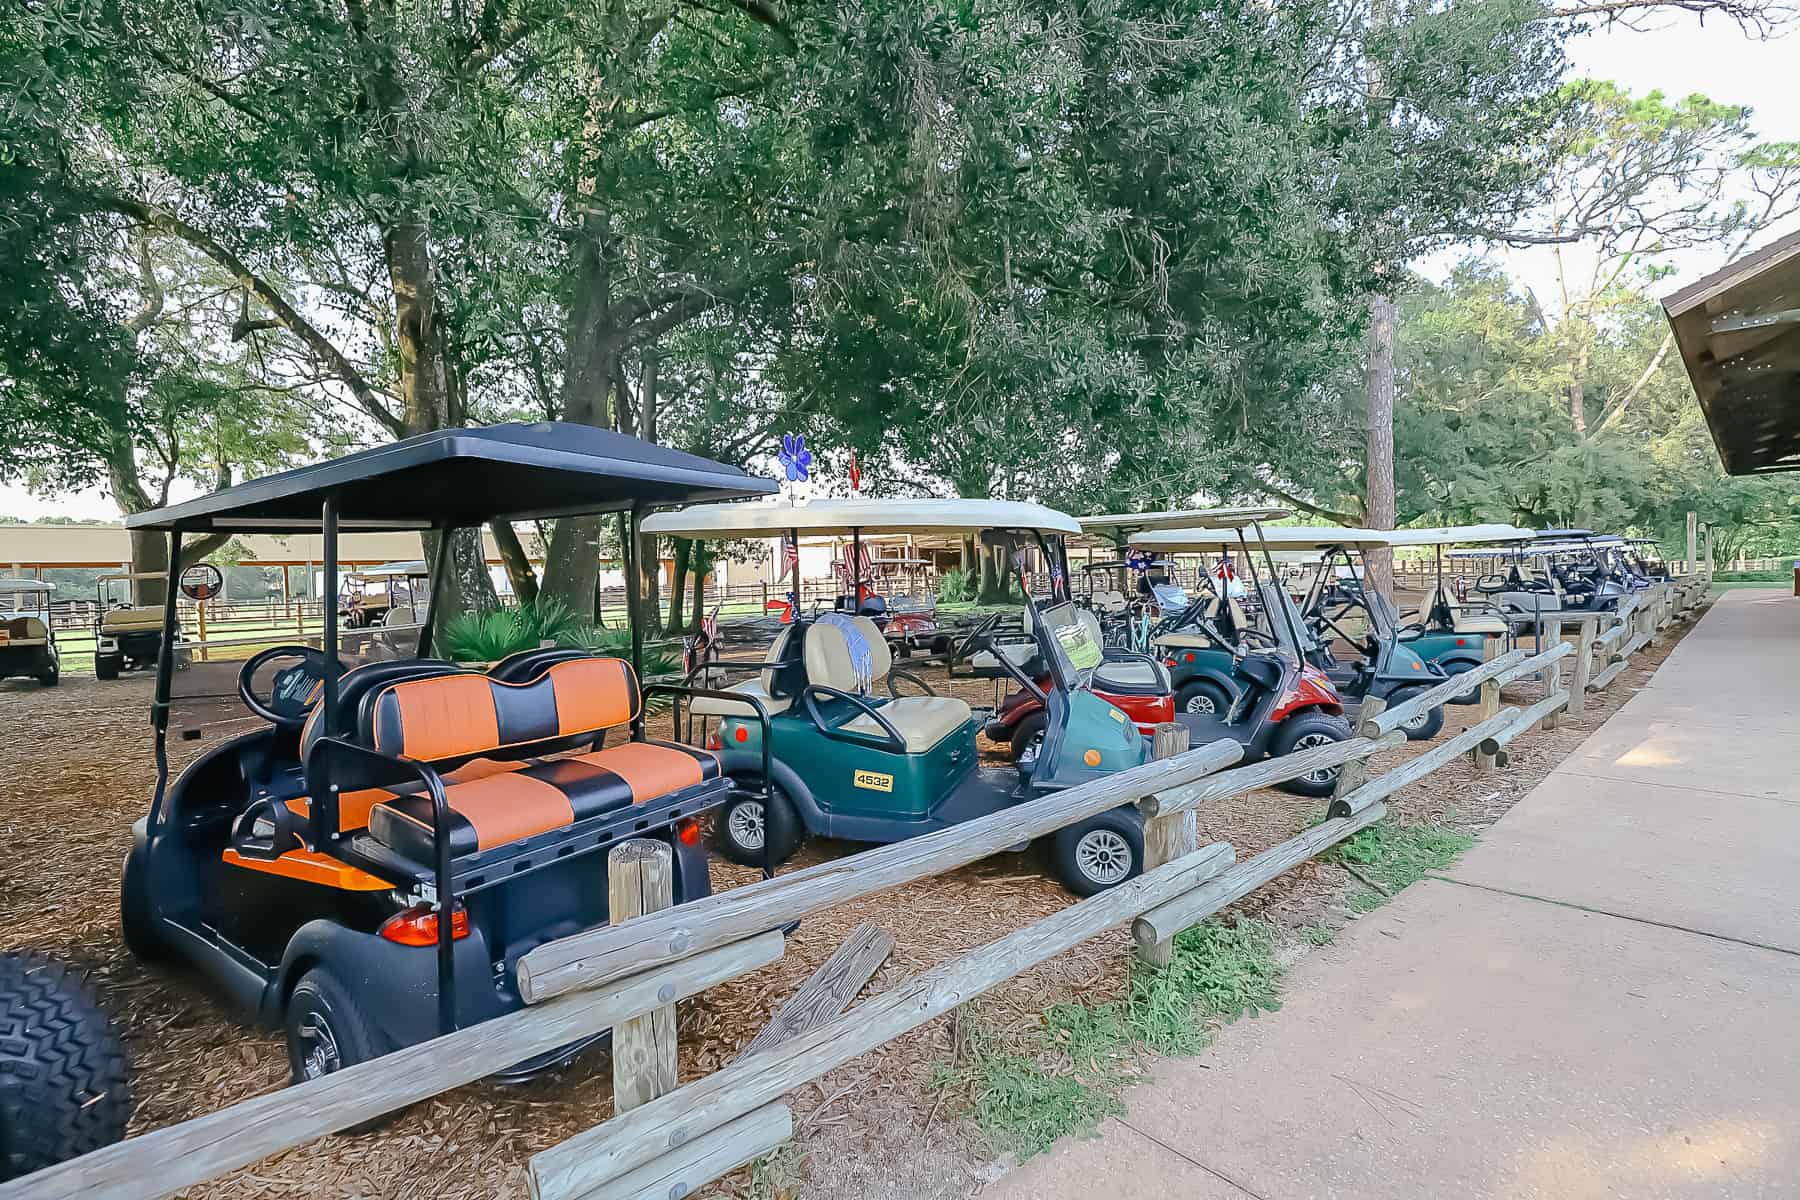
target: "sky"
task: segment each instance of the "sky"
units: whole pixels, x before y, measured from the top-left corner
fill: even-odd
[[[1615,81],[1640,94],[1656,88],[1676,97],[1699,91],[1718,101],[1748,105],[1754,110],[1753,125],[1764,140],[1800,140],[1800,89],[1795,85],[1796,53],[1800,51],[1800,28],[1782,38],[1759,41],[1747,38],[1734,23],[1718,19],[1700,23],[1690,16],[1669,19],[1659,28],[1645,33],[1619,29],[1591,33],[1571,41],[1569,53],[1576,74]],[[45,501],[14,485],[0,485],[0,517],[33,519],[50,515],[116,520],[119,512],[105,493],[97,490]],[[1714,258],[1694,256],[1677,262],[1679,276],[1668,283],[1668,290],[1723,265]],[[1526,255],[1511,255],[1507,265],[1528,277],[1545,269]]]

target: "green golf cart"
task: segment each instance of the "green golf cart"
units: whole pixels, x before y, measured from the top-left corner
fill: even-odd
[[[644,533],[702,539],[849,535],[855,563],[864,533],[983,538],[984,544],[1004,548],[1025,594],[1022,632],[1005,641],[998,636],[1003,614],[991,614],[957,640],[956,659],[986,658],[1044,705],[1048,720],[1041,750],[1019,766],[981,767],[976,737],[985,716],[957,697],[936,695],[917,677],[896,669],[875,622],[860,614],[824,612],[786,626],[750,679],[731,689],[744,700],[696,697],[692,712],[717,721],[716,742],[728,774],[760,792],[764,755],[750,700],[768,713],[769,803],[745,790],[715,818],[715,844],[723,856],[750,865],[779,862],[793,853],[805,833],[861,842],[889,843],[946,828],[1147,761],[1148,744],[1123,711],[1095,695],[1083,675],[1103,661],[1101,645],[1069,597],[1064,538],[1081,532],[1072,518],[1033,503],[953,500],[850,500],[704,505],[646,517]],[[1071,890],[1086,896],[1122,883],[1142,869],[1144,832],[1136,808],[1126,805],[1059,832],[1051,841],[1057,874]],[[900,695],[901,683],[921,694]],[[793,591],[801,591],[795,562]],[[700,670],[729,670],[716,662]]]

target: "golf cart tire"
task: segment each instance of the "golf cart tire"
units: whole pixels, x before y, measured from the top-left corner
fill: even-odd
[[[1222,717],[1231,710],[1233,699],[1217,682],[1206,679],[1194,679],[1180,686],[1175,697],[1175,708],[1177,712],[1193,712]],[[1206,697],[1214,706],[1209,714],[1204,710],[1189,709],[1189,705],[1198,697]]]
[[[1269,750],[1269,757],[1281,757],[1293,751],[1295,744],[1307,735],[1323,733],[1332,741],[1349,741],[1353,735],[1352,727],[1346,718],[1312,709],[1289,717],[1276,733]],[[1340,767],[1331,771],[1330,778],[1324,782],[1302,778],[1296,778],[1277,784],[1278,789],[1297,795],[1312,797],[1329,797],[1334,791]]]
[[[1438,664],[1451,677],[1472,670],[1481,664],[1481,660],[1451,660],[1439,659]],[[1460,705],[1471,705],[1479,702],[1480,689],[1478,685],[1461,695],[1450,698],[1446,703]]]
[[[116,1028],[83,981],[63,964],[29,952],[0,954],[0,1181],[12,1179],[117,1142],[123,1137],[130,1110],[126,1056]]]
[[[337,1049],[339,1060],[327,1073],[365,1062],[389,1052],[393,1048],[357,1003],[347,987],[329,967],[321,964],[310,967],[291,991],[282,1018],[291,1082],[297,1084],[307,1079],[305,1061],[308,1051],[300,1033],[305,1023],[322,1021]],[[391,1123],[399,1114],[395,1111],[340,1131],[347,1135],[365,1133]]]
[[[1033,742],[1039,740],[1047,727],[1047,716],[1041,709],[1022,718],[1012,732],[1009,743],[1012,760],[1016,763],[1021,761]]]
[[[1444,722],[1443,706],[1439,705],[1429,710],[1420,722],[1400,727],[1409,741],[1428,741],[1434,738],[1442,729]],[[1409,688],[1393,693],[1388,700],[1391,707],[1404,703],[1425,688]]]
[[[714,846],[721,856],[736,864],[751,867],[765,866],[765,854],[770,865],[777,865],[792,857],[802,840],[803,825],[795,805],[778,784],[771,784],[769,802],[763,824],[767,847],[746,845],[732,833],[732,815],[741,805],[758,802],[752,797],[736,796],[714,814]],[[744,781],[746,786],[755,787],[755,780]]]
[[[162,962],[169,957],[169,947],[157,929],[149,895],[143,846],[135,846],[125,857],[121,873],[120,900],[120,926],[125,945],[134,958],[144,963]]]
[[[47,688],[57,686],[60,681],[60,676],[59,671],[53,669],[37,676],[37,682],[43,687]]]
[[[1089,897],[1108,890],[1141,874],[1144,860],[1144,842],[1142,820],[1134,813],[1114,809],[1060,830],[1051,836],[1051,851],[1056,874],[1065,887],[1078,896]],[[1079,848],[1084,837],[1095,832],[1110,832],[1119,835],[1129,849],[1131,860],[1130,869],[1119,878],[1104,882],[1097,881],[1085,873],[1079,862]]]
[[[123,664],[122,656],[97,655],[94,660],[94,667],[96,678],[100,680],[115,680],[119,677]]]

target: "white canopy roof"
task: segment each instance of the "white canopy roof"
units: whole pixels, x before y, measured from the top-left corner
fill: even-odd
[[[1082,531],[1073,517],[1040,505],[1023,502],[953,498],[949,499],[820,499],[797,505],[782,501],[705,504],[646,516],[640,527],[643,533],[701,538],[778,537],[791,530],[813,535],[849,535],[854,531],[900,533],[969,533],[989,529],[1023,529],[1075,535]]]
[[[1388,545],[1389,534],[1381,531],[1341,527],[1272,526],[1262,528],[1263,542],[1272,550],[1296,550],[1319,549],[1340,545],[1362,548]],[[1239,535],[1234,531],[1199,528],[1161,530],[1132,536],[1133,547],[1170,553],[1228,551],[1240,548]],[[1259,542],[1252,531],[1244,535],[1244,543],[1254,547]]]
[[[430,574],[425,560],[411,560],[386,563],[376,566],[345,571],[346,575],[371,578],[388,577],[425,577]]]
[[[55,589],[55,584],[45,581],[29,578],[0,578],[0,594],[11,594],[29,592],[36,592],[47,593]]]
[[[1289,515],[1286,510],[1262,507],[1234,507],[1226,508],[1163,511],[1129,514],[1106,514],[1078,518],[1081,530],[1087,533],[1135,533],[1139,531],[1179,529],[1236,529],[1253,523],[1280,520]]]
[[[1399,546],[1462,545],[1506,543],[1527,541],[1536,536],[1533,531],[1506,524],[1478,524],[1462,526],[1393,530],[1387,534],[1388,545]]]

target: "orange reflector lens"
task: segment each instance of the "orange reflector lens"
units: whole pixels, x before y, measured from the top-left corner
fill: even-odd
[[[425,905],[417,905],[392,917],[380,927],[379,933],[382,938],[401,945],[420,947],[436,945],[439,933],[437,911]],[[468,937],[470,929],[467,911],[459,905],[454,911],[452,919],[452,940],[458,940]]]
[[[682,844],[691,847],[696,845],[700,842],[701,834],[698,821],[690,819],[680,823],[677,828],[678,836]]]
[[[747,742],[748,738],[748,731],[746,726],[739,726],[733,732],[734,740],[739,743]]]
[[[1084,755],[1084,761],[1087,766],[1092,767],[1097,767],[1101,761],[1101,753],[1096,749],[1088,749]]]

